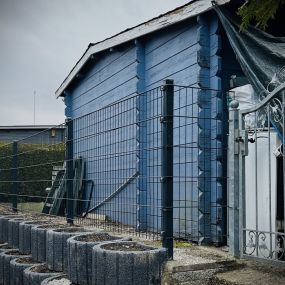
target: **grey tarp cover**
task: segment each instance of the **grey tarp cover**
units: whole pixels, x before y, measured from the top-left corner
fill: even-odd
[[[282,80],[278,77],[280,81],[285,81],[285,37],[275,37],[256,28],[251,26],[246,30],[242,32],[240,30],[240,19],[235,15],[230,14],[228,11],[221,7],[214,5],[214,8],[217,13],[220,20],[243,71],[245,75],[253,87],[257,97],[257,101],[263,99],[268,94],[267,89],[268,85],[277,74],[281,75],[280,71],[283,67],[282,76],[281,74]],[[277,131],[281,140],[282,140],[282,120],[277,120],[271,113],[271,117],[270,121]],[[276,86],[271,84],[269,90],[272,91]]]
[[[252,26],[251,26],[246,30],[240,33],[240,21],[238,17],[227,12],[224,8],[215,6],[214,7],[225,30],[230,43],[235,53],[243,71],[257,94],[265,90],[267,86],[275,74],[283,67],[285,67],[285,37],[275,37]]]

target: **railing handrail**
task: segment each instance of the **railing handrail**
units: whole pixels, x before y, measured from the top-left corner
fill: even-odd
[[[271,100],[280,92],[284,90],[285,90],[285,82],[281,84],[271,92],[269,93],[267,97],[262,100],[261,102],[254,106],[250,108],[246,109],[240,111],[241,115],[244,115],[255,112],[263,107]]]

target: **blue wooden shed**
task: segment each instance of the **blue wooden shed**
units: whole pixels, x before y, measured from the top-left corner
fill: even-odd
[[[86,180],[93,180],[95,185],[92,196],[92,205],[94,213],[101,214],[107,213],[111,220],[137,228],[159,231],[161,223],[158,204],[161,199],[158,187],[155,183],[150,183],[150,179],[159,177],[157,170],[159,151],[157,157],[147,158],[143,150],[153,146],[154,140],[159,141],[159,137],[147,137],[142,128],[138,131],[138,125],[132,124],[137,118],[137,112],[141,115],[152,112],[147,106],[147,99],[133,100],[128,104],[136,106],[136,113],[129,112],[127,106],[122,109],[111,104],[140,93],[150,92],[147,98],[151,98],[151,91],[160,86],[166,78],[174,79],[175,85],[195,88],[188,95],[188,104],[175,97],[175,104],[191,106],[197,109],[198,117],[192,121],[192,127],[186,124],[174,130],[174,144],[179,144],[183,135],[183,140],[190,144],[203,133],[209,133],[209,138],[206,147],[198,144],[194,151],[174,151],[174,161],[180,161],[174,168],[174,175],[181,178],[174,185],[174,231],[178,236],[200,242],[224,243],[226,238],[226,215],[227,187],[226,183],[227,111],[227,102],[226,93],[229,89],[230,75],[241,75],[242,72],[212,5],[211,0],[194,0],[181,7],[136,26],[95,44],[90,44],[87,49],[56,92],[56,97],[63,96],[66,105],[65,116],[77,120],[74,126],[74,155],[84,157],[86,162]],[[126,125],[129,121],[129,128],[120,131],[102,139],[98,134],[108,123],[116,129],[116,119],[119,113]],[[129,153],[122,158],[107,156],[112,150],[112,143],[121,136],[120,145],[116,144],[121,153]],[[204,125],[200,125],[198,120],[208,112],[213,120]],[[225,5],[230,9],[236,9],[229,0],[219,0],[218,5]],[[181,177],[197,177],[194,182]],[[134,182],[141,174],[145,179]],[[212,178],[206,183],[204,178],[208,176]],[[124,189],[119,188],[124,181]],[[209,89],[215,92],[204,92]],[[149,139],[139,139],[145,136]],[[151,127],[155,133],[155,126]],[[186,160],[191,156],[191,161]]]

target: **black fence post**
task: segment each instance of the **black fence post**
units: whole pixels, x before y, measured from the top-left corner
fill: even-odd
[[[66,204],[67,218],[67,223],[73,224],[74,218],[74,200],[73,185],[74,173],[73,152],[73,120],[67,117],[66,122],[67,135],[66,146],[66,186],[67,200]]]
[[[167,250],[169,260],[173,258],[173,118],[174,96],[174,81],[170,79],[166,79],[163,86],[162,109],[162,115],[161,119],[162,129],[162,153],[161,176],[161,184],[162,206],[162,241],[163,245]]]
[[[12,194],[11,198],[12,206],[12,211],[17,212],[18,193],[18,142],[16,141],[14,141],[12,145],[12,168],[11,175],[12,185],[11,194]]]

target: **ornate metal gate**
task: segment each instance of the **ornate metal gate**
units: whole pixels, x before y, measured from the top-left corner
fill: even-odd
[[[259,103],[247,110],[238,110],[239,102],[235,99],[230,103],[229,126],[229,144],[228,157],[229,171],[228,175],[229,179],[229,206],[229,243],[230,251],[236,256],[281,262],[285,266],[285,239],[284,226],[285,206],[284,202],[285,190],[285,163],[283,145],[285,134],[284,130],[285,98],[285,83],[281,83],[275,78],[272,92],[269,85],[268,92],[261,94]]]

